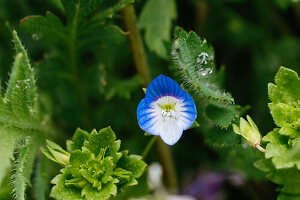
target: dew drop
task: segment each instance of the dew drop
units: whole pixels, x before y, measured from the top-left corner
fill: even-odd
[[[211,74],[213,71],[213,69],[211,68],[200,68],[199,71],[202,76],[206,76]]]
[[[207,60],[209,57],[209,56],[206,52],[202,52],[202,53],[198,55],[197,59],[197,63],[201,65],[206,64],[207,64]]]

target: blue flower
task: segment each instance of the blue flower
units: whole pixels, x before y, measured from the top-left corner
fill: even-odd
[[[137,115],[139,126],[145,131],[153,135],[159,135],[164,142],[169,145],[174,145],[180,138],[184,130],[188,129],[192,125],[196,118],[196,107],[194,102],[191,96],[180,87],[175,81],[168,77],[163,75],[160,75],[152,81],[149,85],[147,89],[145,98],[139,103],[137,110]]]

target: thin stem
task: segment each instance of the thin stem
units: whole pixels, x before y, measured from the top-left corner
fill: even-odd
[[[131,4],[130,6],[125,7],[121,12],[123,16],[124,25],[129,33],[129,42],[133,56],[134,61],[136,69],[144,81],[144,85],[147,86],[151,81],[151,77],[149,68],[147,62],[147,60],[142,39],[140,32],[137,26],[137,22],[135,13],[134,8]]]
[[[256,147],[258,150],[264,153],[266,152],[266,150],[258,144],[257,143]]]
[[[76,47],[77,42],[77,38],[78,20],[79,9],[80,5],[78,4],[77,3],[75,15],[70,28],[70,38],[69,42],[70,58],[70,65],[73,77],[74,77],[74,84],[76,88],[79,98],[83,115],[83,121],[85,126],[89,127],[90,123],[88,119],[88,97],[87,97],[81,82],[80,77],[78,72],[77,59],[77,45]]]
[[[151,79],[150,71],[148,66],[145,52],[143,42],[141,36],[140,31],[138,30],[136,17],[134,7],[131,5],[124,8],[121,12],[123,17],[122,17],[125,27],[129,33],[129,42],[133,56],[134,61],[138,74],[143,78],[145,88],[150,83]],[[178,182],[175,170],[175,167],[170,149],[161,139],[157,140],[156,139],[156,143],[160,160],[164,169],[166,177],[167,183],[170,189],[177,191]]]
[[[149,142],[145,148],[142,155],[143,159],[145,159],[152,147],[155,141],[157,140],[158,136],[152,136],[151,140]]]

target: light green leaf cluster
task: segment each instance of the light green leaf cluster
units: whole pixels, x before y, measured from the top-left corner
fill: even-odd
[[[67,141],[67,151],[64,150],[56,144],[49,142],[47,148],[44,152],[45,155],[52,160],[64,166],[61,170],[61,174],[57,175],[51,182],[56,185],[51,189],[51,196],[56,199],[66,200],[67,199],[85,199],[90,200],[94,199],[103,200],[108,199],[113,196],[115,196],[125,188],[129,186],[135,185],[138,183],[136,179],[141,176],[146,165],[139,155],[128,155],[128,151],[119,151],[121,142],[120,140],[116,140],[116,137],[110,126],[97,132],[94,129],[90,134],[87,132],[80,129],[77,129],[71,141]]]
[[[278,199],[300,199],[300,157],[295,155],[299,154],[299,149],[298,145],[300,138],[300,94],[300,80],[298,75],[295,71],[282,67],[281,66],[275,78],[275,84],[270,83],[268,86],[269,97],[272,102],[268,104],[275,123],[278,127],[263,137],[263,141],[267,141],[265,159],[256,163],[257,167],[262,170],[267,172],[267,177],[274,182],[280,184],[279,190],[281,191]]]
[[[42,145],[45,135],[50,133],[50,129],[47,121],[47,117],[39,110],[39,105],[37,99],[37,89],[35,85],[35,81],[33,69],[31,67],[27,54],[18,37],[16,31],[13,31],[13,41],[15,45],[16,55],[9,81],[4,95],[0,97],[0,153],[1,157],[0,170],[0,185],[10,168],[13,160],[16,158],[12,177],[12,181],[14,188],[14,194],[17,199],[24,199],[26,187],[31,176],[32,167],[35,159],[38,148]],[[16,151],[16,155],[14,155],[14,151]]]
[[[145,42],[148,48],[153,51],[159,56],[165,59],[167,59],[169,55],[168,55],[166,46],[166,42],[170,41],[171,37],[172,20],[176,19],[177,16],[176,11],[176,5],[175,0],[148,0],[144,6],[139,19],[139,24],[140,28],[145,30]]]

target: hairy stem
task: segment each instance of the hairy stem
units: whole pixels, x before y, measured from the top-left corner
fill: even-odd
[[[144,82],[144,86],[148,86],[151,80],[150,71],[147,62],[146,56],[142,39],[139,30],[137,26],[137,22],[134,7],[131,5],[121,11],[123,20],[125,27],[129,33],[129,42],[133,56],[135,66],[139,74],[142,78]],[[164,169],[166,178],[169,188],[176,191],[178,183],[176,174],[173,160],[170,149],[161,139],[155,141],[157,146],[159,157]]]

